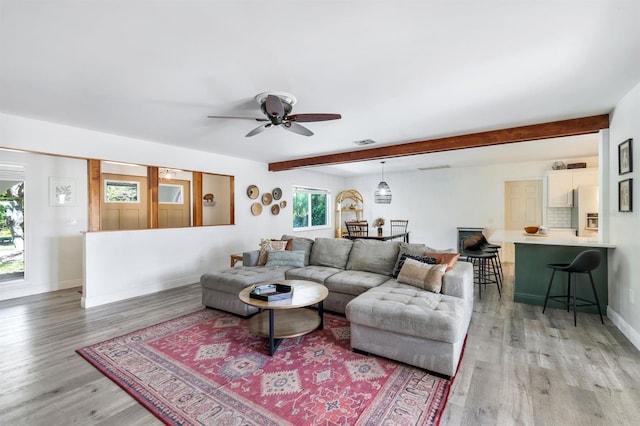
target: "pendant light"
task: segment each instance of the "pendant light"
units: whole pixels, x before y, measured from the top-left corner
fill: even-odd
[[[169,180],[173,180],[175,176],[175,171],[171,169],[167,168],[165,168],[159,170],[159,178],[162,179]]]
[[[381,161],[382,169],[382,180],[377,186],[374,193],[374,199],[376,204],[391,204],[392,195],[391,190],[388,184],[384,180],[384,165],[385,161]]]

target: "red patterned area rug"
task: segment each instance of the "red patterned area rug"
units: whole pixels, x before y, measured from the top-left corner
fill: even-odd
[[[191,425],[423,425],[438,424],[450,389],[450,381],[409,366],[378,357],[361,355],[350,351],[350,328],[345,318],[325,313],[324,328],[301,337],[284,340],[272,358],[268,356],[268,340],[255,335],[247,329],[247,320],[215,310],[206,309],[77,350],[78,353],[126,391],[166,424]]]

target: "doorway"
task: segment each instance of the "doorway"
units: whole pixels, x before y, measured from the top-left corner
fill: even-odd
[[[0,180],[0,282],[18,280],[24,279],[24,193],[25,187],[24,182],[21,177],[14,179],[4,179]]]
[[[101,178],[102,187],[101,208],[102,221],[101,230],[123,230],[144,229],[148,228],[147,217],[147,178],[142,176],[124,175],[102,173]]]
[[[191,225],[191,218],[190,214],[191,210],[190,187],[191,182],[186,180],[163,180],[159,183],[158,200],[158,228],[187,227]]]
[[[523,232],[524,227],[530,225],[542,225],[542,200],[543,184],[541,179],[528,180],[505,181],[505,200],[504,227],[505,231]],[[514,243],[503,243],[503,261],[508,262],[513,262],[515,258],[515,254]]]

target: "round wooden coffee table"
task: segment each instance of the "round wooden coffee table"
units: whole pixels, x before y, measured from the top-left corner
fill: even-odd
[[[240,300],[246,304],[259,308],[261,312],[249,319],[249,329],[259,335],[269,338],[269,352],[272,356],[283,339],[300,336],[315,330],[323,328],[323,301],[328,295],[328,289],[323,285],[315,282],[303,280],[277,280],[264,282],[255,285],[284,284],[292,286],[292,297],[271,302],[249,297],[250,293],[255,286],[250,286],[242,290],[239,294]],[[305,308],[317,304],[317,311]]]

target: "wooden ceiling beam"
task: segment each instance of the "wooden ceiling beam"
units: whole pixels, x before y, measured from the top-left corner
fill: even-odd
[[[365,161],[424,154],[445,151],[537,140],[594,133],[609,127],[609,114],[600,115],[510,128],[463,135],[453,136],[360,150],[310,157],[278,162],[269,163],[269,171],[284,171],[298,168]]]

